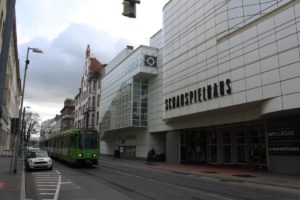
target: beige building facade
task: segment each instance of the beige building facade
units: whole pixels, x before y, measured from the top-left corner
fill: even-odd
[[[101,86],[101,80],[104,76],[105,72],[104,66],[95,58],[91,57],[90,54],[91,54],[89,44],[86,50],[86,59],[83,72],[82,78],[81,85],[79,89],[79,93],[75,97],[75,119],[74,124],[75,128],[94,128],[98,129],[99,117],[100,98]]]
[[[18,121],[14,121],[19,117],[19,111],[21,91],[21,87],[19,65],[17,43],[17,36],[14,5],[13,1],[4,1],[0,1],[0,31],[1,35],[0,38],[1,68],[0,72],[1,76],[0,81],[1,81],[0,85],[1,99],[0,104],[1,108],[0,123],[0,155],[6,150],[12,149],[14,144],[14,136],[17,132]]]

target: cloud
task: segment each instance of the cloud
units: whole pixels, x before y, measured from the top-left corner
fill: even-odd
[[[30,63],[27,72],[25,95],[25,100],[33,109],[34,105],[42,106],[40,105],[55,104],[62,106],[54,112],[57,112],[62,108],[65,98],[73,98],[77,95],[83,71],[85,60],[85,51],[88,44],[90,45],[92,56],[97,58],[103,64],[107,63],[119,52],[130,43],[125,39],[115,38],[106,32],[101,32],[85,24],[73,23],[65,30],[57,35],[58,36],[51,41],[44,38],[36,38],[28,43],[24,43],[19,46],[19,52],[21,73],[24,69],[24,66],[27,48],[27,46],[41,48],[44,52],[44,54],[38,54],[30,51],[29,56]]]

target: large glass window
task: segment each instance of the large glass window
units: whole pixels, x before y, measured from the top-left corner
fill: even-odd
[[[148,125],[147,119],[148,117],[148,82],[144,80],[140,79],[134,80],[130,79],[130,80],[124,82],[121,87],[116,96],[113,100],[109,109],[106,113],[101,123],[101,131],[128,127],[133,126],[137,126],[139,127]]]
[[[147,126],[148,124],[147,119],[148,113],[147,115],[148,107],[148,83],[146,80],[138,79],[139,80],[134,80],[133,89],[133,126]]]
[[[80,140],[80,148],[83,149],[97,148],[97,133],[94,131],[82,131],[80,135],[79,142]]]

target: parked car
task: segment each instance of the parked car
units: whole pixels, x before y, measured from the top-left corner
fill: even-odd
[[[47,151],[38,149],[31,149],[33,150],[28,150],[28,152],[26,154],[25,164],[27,170],[36,169],[47,169],[52,170],[52,160],[48,155]]]
[[[25,150],[25,159],[26,159],[28,155],[29,155],[31,151],[38,150],[40,150],[40,148],[31,147],[27,147]]]

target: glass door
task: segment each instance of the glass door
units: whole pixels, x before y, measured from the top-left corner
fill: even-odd
[[[223,135],[223,143],[224,163],[231,163],[231,132],[227,131],[228,132],[224,132]]]

